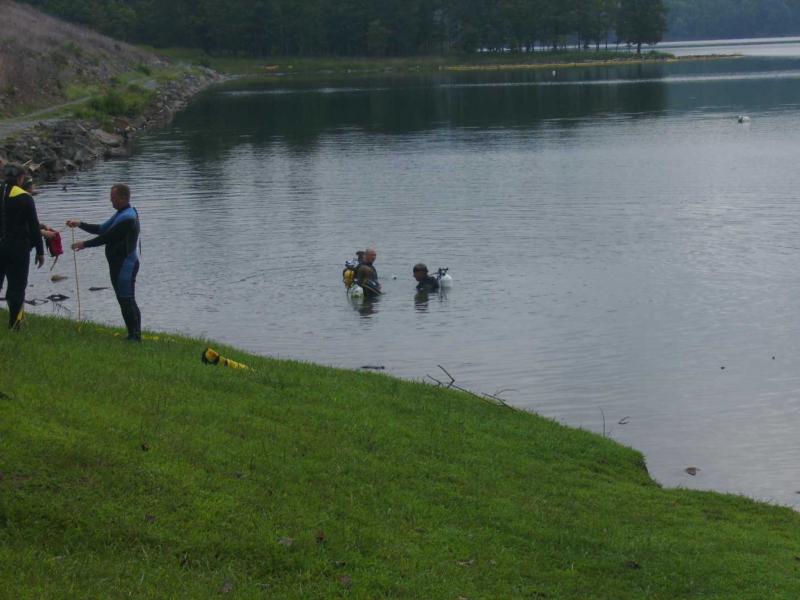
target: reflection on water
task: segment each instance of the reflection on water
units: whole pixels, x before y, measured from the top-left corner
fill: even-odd
[[[430,292],[426,291],[420,291],[415,294],[414,299],[415,307],[417,311],[424,312],[428,312],[428,304],[430,297]]]
[[[427,312],[430,310],[435,310],[442,307],[446,304],[447,298],[447,290],[443,289],[440,289],[435,292],[423,291],[417,291],[414,296],[414,303],[415,309],[419,312]]]
[[[372,297],[365,296],[358,298],[351,297],[351,303],[360,316],[364,318],[368,318],[378,313],[379,305],[381,298],[381,296]]]
[[[799,61],[743,59],[735,61],[562,70],[552,86],[547,72],[444,74],[428,77],[363,79],[340,90],[336,81],[287,85],[287,81],[220,89],[206,94],[179,117],[173,128],[143,138],[131,160],[105,163],[73,180],[66,191],[47,185],[37,200],[45,222],[108,217],[107,188],[115,181],[130,182],[142,222],[142,265],[139,292],[145,326],[219,339],[253,351],[352,368],[367,364],[385,365],[390,373],[419,380],[441,363],[464,385],[485,393],[512,387],[508,401],[573,425],[601,431],[604,413],[617,439],[644,451],[653,474],[665,484],[720,489],[793,504],[800,485],[800,453],[795,442],[800,419],[800,274],[796,268],[800,246],[800,170],[796,168],[799,82],[794,76],[766,76],[800,72]],[[341,284],[341,264],[371,240],[378,245],[385,294],[378,301],[351,303]],[[446,295],[417,296],[410,267],[419,262],[449,266],[456,283]],[[83,288],[109,285],[102,251],[79,254]],[[81,294],[87,318],[120,322],[112,293]],[[42,271],[32,274],[32,296],[60,292],[74,297],[73,280],[52,285]],[[683,472],[689,464],[702,468],[695,479]],[[737,124],[736,114],[751,115],[750,127]]]

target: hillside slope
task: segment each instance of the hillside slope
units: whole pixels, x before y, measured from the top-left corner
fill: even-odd
[[[161,61],[153,55],[82,27],[70,24],[25,5],[3,0],[0,4],[3,26],[0,32],[0,118],[26,111],[58,104],[72,98],[82,86],[107,84],[116,76],[139,68],[156,66]]]

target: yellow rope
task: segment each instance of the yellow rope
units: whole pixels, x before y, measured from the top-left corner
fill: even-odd
[[[77,305],[77,317],[80,330],[80,324],[82,319],[80,293],[80,288],[78,272],[77,259],[77,251],[73,249],[74,268],[75,274],[76,287]],[[73,246],[75,242],[75,233],[74,228],[71,229],[72,239]]]

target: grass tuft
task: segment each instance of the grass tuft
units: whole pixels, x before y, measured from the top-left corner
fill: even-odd
[[[135,117],[146,109],[152,101],[154,92],[134,84],[129,84],[124,87],[117,85],[98,95],[91,97],[86,104],[82,105],[75,109],[75,116],[82,118],[97,119],[101,120],[110,117]]]

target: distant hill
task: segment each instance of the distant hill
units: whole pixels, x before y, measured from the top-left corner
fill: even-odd
[[[0,3],[3,27],[0,33],[0,116],[9,116],[22,110],[40,108],[66,101],[81,93],[81,87],[107,83],[120,73],[158,64],[159,60],[153,55],[90,30],[45,14],[27,5],[4,1]]]
[[[800,35],[800,0],[664,0],[669,10],[667,38],[672,39],[716,39]]]

